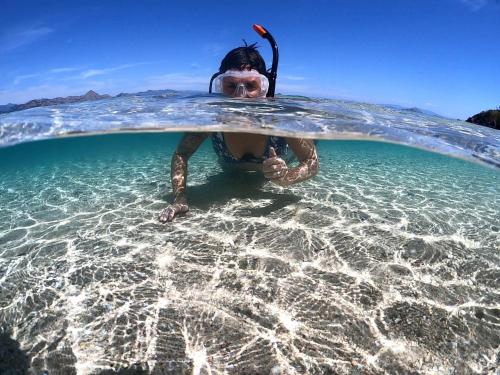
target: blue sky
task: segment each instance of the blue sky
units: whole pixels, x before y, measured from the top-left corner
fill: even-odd
[[[277,39],[280,50],[280,65],[277,92],[424,108],[450,117],[465,118],[482,110],[500,106],[500,0],[395,0],[391,1],[323,0],[255,1],[251,2],[219,1],[46,1],[0,0],[0,104],[24,102],[36,98],[82,94],[90,89],[109,94],[164,88],[206,90],[210,75],[217,70],[221,60],[227,51],[242,44],[242,39],[260,44],[262,53],[268,64],[272,61],[269,45],[250,28],[254,22],[267,27]]]

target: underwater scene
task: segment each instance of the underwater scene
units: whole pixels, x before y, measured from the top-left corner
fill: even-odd
[[[497,131],[419,111],[342,101],[287,97],[258,101],[236,101],[215,96],[165,91],[84,103],[32,109],[0,116],[0,246],[0,346],[12,359],[2,369],[11,374],[439,374],[495,373],[500,359],[500,172],[500,135]],[[208,138],[189,161],[187,191],[190,211],[168,223],[159,223],[157,214],[171,203],[170,160],[185,130],[257,133],[318,139],[319,173],[312,179],[284,188],[268,182],[261,174],[222,168]]]

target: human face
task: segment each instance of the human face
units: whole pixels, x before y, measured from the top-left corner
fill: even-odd
[[[253,77],[241,78],[229,76],[223,78],[222,83],[222,90],[225,95],[236,98],[253,98],[260,97],[262,92],[261,81],[260,77]]]
[[[230,97],[237,98],[254,98],[265,97],[269,85],[268,78],[254,70],[229,70],[215,78],[215,92],[221,93]]]

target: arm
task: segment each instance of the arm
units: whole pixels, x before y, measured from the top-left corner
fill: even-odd
[[[288,186],[308,179],[316,175],[319,169],[319,162],[314,141],[309,139],[286,138],[287,142],[299,160],[299,166],[292,168],[288,168],[284,160],[280,158],[278,158],[274,150],[271,150],[270,157],[264,161],[263,167],[264,175],[273,182],[281,186]]]
[[[162,222],[172,221],[176,215],[184,213],[188,211],[187,201],[185,195],[187,175],[187,170],[188,160],[207,137],[208,133],[188,133],[184,135],[172,157],[171,164],[171,180],[174,197],[174,200],[172,204],[161,212],[158,219]]]

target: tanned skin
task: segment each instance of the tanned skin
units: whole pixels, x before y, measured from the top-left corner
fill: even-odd
[[[161,222],[167,222],[172,221],[175,216],[182,214],[188,211],[187,201],[185,196],[188,160],[208,136],[208,133],[189,133],[184,135],[171,159],[171,180],[174,196],[173,204],[162,210],[158,217]]]
[[[319,169],[319,162],[316,149],[313,141],[308,139],[285,138],[288,144],[299,160],[299,166],[293,168],[289,168],[284,160],[277,156],[275,151],[271,146],[269,158],[265,160],[262,165],[262,169],[264,176],[274,183],[284,187],[306,180],[316,175]]]
[[[266,178],[278,185],[285,187],[308,179],[316,175],[319,169],[319,163],[316,149],[313,141],[308,139],[286,138],[288,144],[299,160],[299,164],[297,167],[289,168],[284,160],[278,157],[274,149],[271,147],[269,157],[260,165],[254,165],[255,170],[261,170]],[[188,204],[185,196],[188,160],[209,135],[209,133],[188,133],[183,137],[176,150],[172,158],[171,165],[171,179],[174,196],[174,200],[172,204],[159,213],[159,221],[164,223],[172,221],[174,217],[183,214],[188,211]]]

